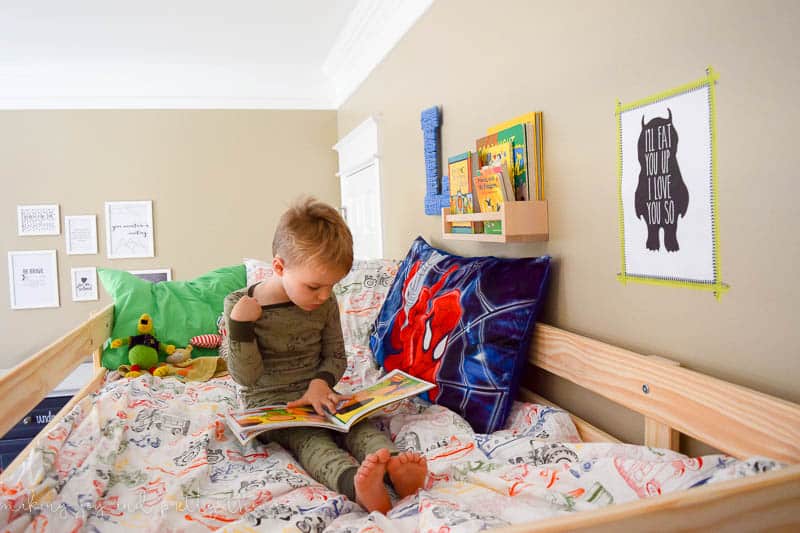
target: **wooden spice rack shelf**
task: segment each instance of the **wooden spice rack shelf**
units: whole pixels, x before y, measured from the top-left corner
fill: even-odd
[[[442,208],[442,231],[444,239],[505,243],[510,242],[524,242],[547,241],[549,237],[548,214],[548,205],[546,200],[534,200],[532,201],[511,201],[502,203],[499,211],[488,213],[460,214],[450,214],[450,208]],[[480,222],[500,220],[502,224],[502,234],[473,233],[452,233],[452,222]]]

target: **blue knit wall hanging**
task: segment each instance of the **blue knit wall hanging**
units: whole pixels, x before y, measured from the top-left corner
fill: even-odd
[[[441,176],[441,166],[440,162],[441,142],[440,130],[442,118],[439,106],[434,106],[421,112],[421,126],[423,133],[426,179],[425,211],[426,215],[440,215],[442,207],[449,207],[449,184],[446,176]]]

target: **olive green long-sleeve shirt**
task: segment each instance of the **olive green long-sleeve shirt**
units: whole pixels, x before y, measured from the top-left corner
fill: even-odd
[[[238,300],[245,295],[252,296],[255,286],[233,292],[226,297],[224,304],[224,314],[228,333],[228,369],[234,381],[238,384],[242,402],[247,408],[291,401],[303,395],[312,379],[319,378],[324,380],[332,387],[340,380],[346,367],[346,358],[337,302],[333,294],[324,304],[312,311],[305,311],[291,302],[266,306],[262,306],[262,315],[256,322],[240,322],[230,318],[230,312]]]

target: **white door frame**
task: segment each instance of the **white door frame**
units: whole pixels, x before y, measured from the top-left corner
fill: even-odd
[[[341,202],[343,207],[346,201],[342,187],[342,180],[374,165],[375,169],[375,189],[377,193],[376,203],[373,207],[377,210],[377,216],[379,221],[377,248],[379,258],[383,256],[384,228],[382,212],[382,193],[380,167],[378,123],[375,117],[370,116],[336,143],[332,148],[338,152],[339,160],[339,171],[335,175],[340,178],[340,191],[342,195]]]

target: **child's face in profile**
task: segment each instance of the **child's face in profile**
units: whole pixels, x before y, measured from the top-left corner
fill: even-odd
[[[312,311],[320,306],[329,298],[335,283],[345,276],[347,272],[340,272],[336,269],[327,268],[312,264],[288,265],[283,264],[282,283],[287,295],[292,302],[305,311]]]

